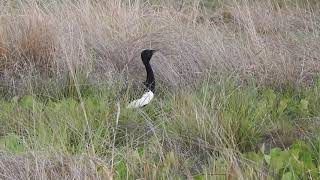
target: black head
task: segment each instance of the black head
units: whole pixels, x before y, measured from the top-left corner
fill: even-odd
[[[146,63],[150,63],[149,62],[153,54],[157,51],[159,50],[153,49],[146,49],[144,50],[143,50],[141,54],[141,58],[144,64]]]

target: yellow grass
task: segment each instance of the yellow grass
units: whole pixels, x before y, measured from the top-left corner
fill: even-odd
[[[0,17],[1,35],[1,57],[5,56],[10,65],[2,65],[0,71],[14,71],[19,74],[29,72],[30,67],[43,74],[49,74],[53,72],[57,76],[71,68],[65,68],[71,65],[73,69],[79,66],[84,67],[89,76],[99,80],[117,76],[119,72],[126,72],[135,78],[142,69],[139,54],[143,48],[159,48],[160,52],[154,59],[153,64],[158,77],[167,84],[174,85],[192,81],[202,77],[206,72],[227,73],[233,72],[245,78],[253,77],[264,83],[300,82],[310,81],[319,71],[319,54],[316,50],[319,46],[318,36],[319,32],[319,10],[304,7],[292,6],[286,8],[275,5],[274,1],[262,1],[252,2],[228,1],[222,6],[212,9],[202,8],[202,1],[195,1],[181,5],[173,1],[161,2],[154,4],[150,2],[136,1],[129,3],[119,1],[109,0],[107,1],[81,1],[74,3],[67,1],[52,1],[47,3],[40,1],[18,1],[20,3],[2,4]]]

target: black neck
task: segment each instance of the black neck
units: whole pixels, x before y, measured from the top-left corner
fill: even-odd
[[[145,63],[144,64],[146,69],[147,77],[145,82],[144,83],[147,88],[153,92],[154,92],[155,88],[155,80],[153,71],[149,62]]]

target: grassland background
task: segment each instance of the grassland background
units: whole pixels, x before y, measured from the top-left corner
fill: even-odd
[[[319,176],[318,130],[320,99],[318,73],[320,69],[320,43],[319,39],[320,25],[319,3],[315,0],[259,0],[165,1],[102,1],[96,0],[78,1],[56,0],[7,0],[0,3],[0,179],[104,179],[108,178],[123,179],[143,178],[148,179],[197,178],[246,179],[281,178],[281,172],[276,173],[267,169],[265,164],[249,161],[243,154],[253,151],[267,153],[274,147],[287,148],[298,140],[303,140],[313,148],[313,163]],[[156,48],[161,50],[152,59],[157,82],[157,95],[150,106],[134,111],[124,108],[131,94],[131,88],[121,97],[119,107],[116,97],[125,84],[144,79],[145,74],[140,58],[140,51],[145,48]],[[306,173],[295,175],[291,177],[312,177]]]

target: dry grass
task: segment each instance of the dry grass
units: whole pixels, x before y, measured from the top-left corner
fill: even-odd
[[[62,77],[64,71],[79,68],[94,82],[102,82],[115,76],[120,72],[126,72],[130,74],[130,78],[137,78],[142,68],[139,58],[139,54],[142,48],[159,48],[162,52],[155,56],[153,62],[159,79],[171,85],[175,85],[192,81],[200,77],[207,72],[226,73],[233,72],[245,78],[253,77],[264,83],[303,82],[310,80],[316,75],[320,68],[318,61],[320,56],[318,36],[320,23],[318,10],[298,6],[289,8],[283,8],[283,1],[281,6],[275,6],[274,1],[262,1],[250,2],[231,1],[213,11],[205,10],[200,10],[201,1],[196,1],[179,6],[169,1],[154,5],[148,2],[135,1],[130,4],[118,1],[80,1],[74,4],[67,1],[52,1],[48,3],[40,1],[19,1],[1,5],[0,21],[1,69],[2,74],[21,75],[32,70],[51,77]]]
[[[107,180],[108,179],[112,179],[110,171],[105,165],[98,160],[84,155],[76,157],[69,157],[62,155],[57,154],[48,156],[47,155],[43,155],[39,152],[32,152],[27,154],[21,155],[14,155],[0,152],[0,179],[13,179],[17,180],[30,179],[62,179],[86,179],[90,180],[101,179]]]

